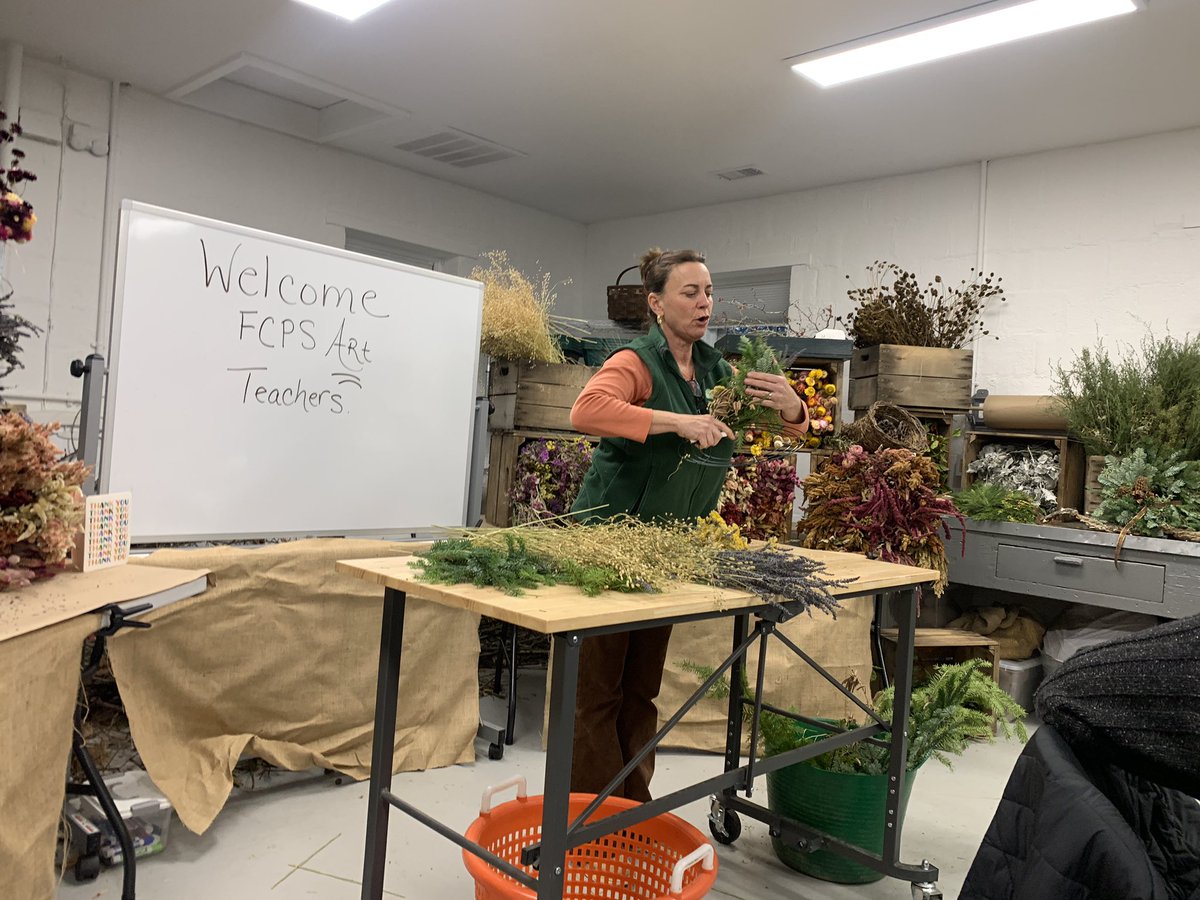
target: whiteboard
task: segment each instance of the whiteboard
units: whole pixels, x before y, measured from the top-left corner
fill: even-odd
[[[299,535],[420,533],[434,526],[464,525],[479,357],[482,285],[468,280],[201,217],[124,200],[121,212],[109,378],[107,384],[100,484],[103,491],[132,491],[132,540],[142,542]]]

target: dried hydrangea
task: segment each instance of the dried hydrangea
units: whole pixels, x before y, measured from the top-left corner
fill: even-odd
[[[1025,444],[993,443],[982,447],[978,456],[966,469],[978,479],[1029,495],[1043,509],[1048,511],[1057,508],[1057,488],[1060,470],[1059,454],[1055,448]]]

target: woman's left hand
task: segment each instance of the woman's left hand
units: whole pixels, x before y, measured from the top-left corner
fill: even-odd
[[[747,395],[758,400],[762,406],[779,410],[783,419],[788,422],[794,423],[803,421],[806,410],[804,402],[784,376],[759,372],[748,372],[745,378],[745,383]]]

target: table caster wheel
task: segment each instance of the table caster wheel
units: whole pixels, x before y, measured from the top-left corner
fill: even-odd
[[[915,882],[911,884],[912,896],[913,900],[943,900],[943,893],[934,882]]]
[[[504,748],[502,744],[498,743],[490,743],[488,749],[488,758],[491,760],[499,760],[503,758]]]
[[[80,855],[76,861],[74,868],[74,876],[76,880],[81,882],[94,880],[99,876],[101,868],[100,860],[98,855]]]
[[[731,810],[724,810],[719,824],[710,817],[709,824],[710,832],[717,842],[724,845],[731,845],[739,838],[742,830],[740,819],[737,813]]]

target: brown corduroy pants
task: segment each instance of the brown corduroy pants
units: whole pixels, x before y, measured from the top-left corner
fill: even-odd
[[[580,652],[571,788],[573,792],[599,793],[625,765],[657,733],[658,715],[655,700],[660,690],[671,626],[667,625],[642,630],[590,637],[583,641]],[[649,784],[654,770],[654,755],[652,751],[626,779],[613,795],[644,802],[650,800]]]

